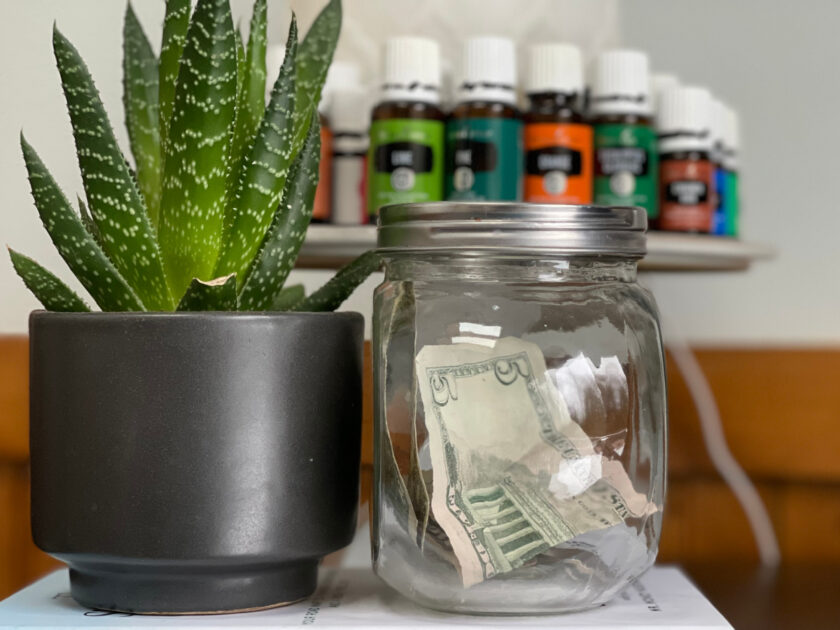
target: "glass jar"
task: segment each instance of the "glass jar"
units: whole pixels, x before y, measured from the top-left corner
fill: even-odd
[[[374,512],[372,535],[374,569],[391,587],[420,604],[444,611],[492,614],[551,613],[589,608],[606,602],[654,563],[660,533],[666,470],[666,387],[660,328],[652,295],[636,283],[636,263],[645,253],[646,216],[643,209],[501,203],[431,203],[394,205],[381,209],[377,241],[386,264],[385,278],[374,295],[375,437]]]

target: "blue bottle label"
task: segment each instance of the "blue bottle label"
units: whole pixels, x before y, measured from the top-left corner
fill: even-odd
[[[714,214],[712,233],[716,235],[726,235],[726,170],[717,166],[714,177],[716,197],[716,206]]]

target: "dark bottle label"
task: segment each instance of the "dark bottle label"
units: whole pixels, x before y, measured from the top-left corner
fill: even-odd
[[[465,139],[456,141],[452,150],[454,165],[456,169],[460,167],[467,167],[474,172],[483,172],[492,171],[496,168],[498,161],[498,153],[494,143]]]
[[[636,147],[607,147],[596,150],[596,176],[605,176],[610,177],[617,174],[625,172],[629,173],[636,177],[647,175],[648,171],[648,150]]]
[[[374,155],[374,167],[377,173],[392,173],[400,168],[409,168],[415,173],[424,173],[432,171],[433,161],[433,152],[431,147],[417,143],[407,142],[394,142],[376,147]]]
[[[566,176],[578,175],[582,174],[582,152],[564,147],[546,147],[529,151],[526,155],[526,171],[528,175],[544,176],[550,172],[555,171],[563,172]]]
[[[595,162],[594,199],[595,203],[605,205],[633,205],[645,208],[650,219],[656,218],[659,214],[657,182],[658,176],[658,157],[655,132],[650,127],[642,125],[610,124],[595,125]]]
[[[664,194],[665,192],[664,203],[675,203],[685,205],[694,205],[702,203],[706,203],[709,199],[709,190],[707,182],[698,180],[677,180],[666,183]]]
[[[518,119],[496,118],[451,119],[447,125],[447,156],[446,195],[449,200],[502,200],[509,201],[518,200],[522,174],[521,123]]]

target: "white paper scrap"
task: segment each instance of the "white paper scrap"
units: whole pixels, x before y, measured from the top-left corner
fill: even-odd
[[[308,601],[286,607],[257,612],[214,616],[146,616],[92,611],[79,606],[70,598],[68,572],[62,570],[49,575],[0,603],[0,629],[105,629],[122,630],[150,628],[192,629],[199,628],[257,629],[274,630],[304,626],[327,628],[418,628],[430,626],[441,628],[551,628],[588,629],[627,628],[723,629],[732,627],[685,576],[679,569],[671,567],[655,567],[608,604],[593,610],[557,616],[512,617],[474,616],[439,613],[419,607],[389,588],[367,568],[322,569],[318,590]]]

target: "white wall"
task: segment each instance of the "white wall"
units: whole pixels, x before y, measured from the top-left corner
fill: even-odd
[[[743,232],[746,239],[774,243],[780,251],[775,261],[756,264],[750,272],[733,274],[657,275],[648,279],[664,312],[670,315],[690,339],[713,342],[835,344],[840,342],[840,217],[838,178],[840,139],[840,73],[840,42],[836,30],[840,20],[840,3],[835,0],[771,0],[679,2],[655,0],[624,0],[620,6],[624,43],[650,52],[655,69],[677,73],[686,81],[707,86],[741,111],[743,145]]]
[[[840,281],[840,254],[835,244],[840,234],[840,211],[835,207],[840,126],[836,113],[840,97],[836,68],[840,46],[833,30],[840,21],[840,3],[826,0],[791,3],[781,0],[705,0],[701,3],[625,0],[620,3],[624,42],[650,51],[655,68],[676,72],[687,80],[708,85],[742,112],[745,216],[742,222],[745,238],[778,244],[779,259],[757,265],[748,273],[647,276],[664,311],[692,341],[732,343],[840,343]],[[82,52],[91,69],[123,146],[127,146],[121,104],[121,27],[124,3],[118,0],[31,0],[1,3],[0,11],[0,241],[35,257],[78,288],[41,227],[30,199],[17,141],[21,127],[70,196],[81,190],[69,124],[50,46],[53,19]],[[526,18],[538,29],[581,41],[587,38],[574,30],[577,23],[601,46],[615,41],[615,14],[611,0],[544,0],[526,3],[512,0],[507,4],[518,13],[514,33],[527,39],[529,31],[521,27],[525,5],[533,12]],[[14,273],[5,253],[0,251],[0,333],[25,331],[27,311],[38,307]],[[353,17],[354,3],[366,12],[377,0],[344,0],[353,32],[340,48],[340,57],[358,50],[369,31],[394,32]],[[158,42],[163,0],[135,0],[134,5],[155,46]],[[282,41],[284,0],[270,0],[271,40]],[[350,301],[347,307],[369,312],[370,290],[378,280],[372,279]],[[325,272],[296,272],[297,279],[313,289],[330,275]],[[315,13],[310,6],[323,1],[305,0],[299,6],[304,27]],[[247,22],[248,0],[233,0],[235,17]],[[423,28],[433,30],[432,18],[426,16]],[[459,36],[452,24],[441,33]],[[494,10],[505,10],[504,2],[496,0]],[[461,29],[476,32],[476,21]],[[484,16],[488,28],[499,22]],[[438,6],[445,7],[445,0],[428,0]]]

